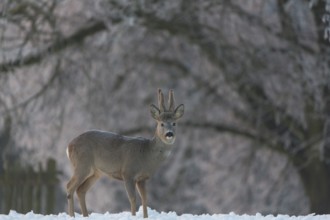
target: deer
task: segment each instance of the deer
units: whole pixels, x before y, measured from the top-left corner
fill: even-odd
[[[177,120],[183,116],[184,112],[184,105],[180,104],[175,109],[174,93],[172,89],[169,92],[167,108],[164,102],[164,96],[160,88],[158,90],[158,108],[153,104],[150,105],[150,110],[151,116],[156,122],[156,127],[154,136],[150,139],[141,137],[130,137],[111,132],[95,130],[91,130],[81,134],[72,140],[68,145],[66,152],[73,168],[73,174],[67,185],[68,212],[70,216],[74,217],[74,204],[73,195],[76,192],[80,205],[81,211],[84,217],[88,216],[85,198],[87,192],[90,188],[100,177],[105,175],[115,179],[123,181],[130,204],[131,215],[136,216],[136,188],[140,196],[143,210],[143,217],[148,219],[147,205],[146,182],[155,172],[170,154],[176,138],[176,134]]]

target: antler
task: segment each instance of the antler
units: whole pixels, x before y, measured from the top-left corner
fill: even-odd
[[[168,110],[165,106],[164,100],[164,96],[161,90],[162,89],[158,89],[158,101],[160,113],[161,112],[167,111],[174,112],[175,107],[174,94],[173,90],[172,89],[169,91],[168,104]]]
[[[167,110],[174,112],[175,104],[174,97],[174,93],[172,89],[169,91],[169,94],[168,103],[169,109]]]
[[[158,89],[158,101],[160,112],[164,112],[165,111],[164,96],[161,90],[162,89]]]

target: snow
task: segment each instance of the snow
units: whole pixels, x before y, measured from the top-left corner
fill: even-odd
[[[149,219],[166,220],[330,220],[330,215],[316,215],[312,214],[304,216],[298,216],[278,215],[276,216],[272,215],[268,215],[264,216],[258,213],[255,215],[238,215],[234,213],[224,214],[220,214],[208,215],[210,214],[196,215],[188,214],[178,215],[174,212],[158,212],[152,209],[148,209]],[[32,212],[25,214],[18,213],[15,211],[10,211],[9,215],[0,214],[0,220],[87,220],[85,219],[92,220],[134,220],[143,219],[142,207],[140,208],[136,216],[132,216],[129,212],[115,213],[113,214],[108,212],[104,214],[93,213],[87,218],[85,218],[81,215],[77,213],[75,218],[71,217],[65,213],[61,213],[57,215],[48,215],[36,214]]]

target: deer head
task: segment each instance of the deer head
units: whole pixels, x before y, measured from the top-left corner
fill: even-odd
[[[173,90],[170,90],[169,93],[168,104],[168,108],[166,108],[164,101],[164,96],[161,90],[160,88],[158,91],[158,101],[159,107],[154,106],[156,105],[151,104],[150,107],[151,116],[156,120],[157,124],[156,134],[164,144],[173,144],[175,140],[176,134],[176,124],[177,120],[183,116],[184,112],[184,105],[182,104],[175,108],[174,95]]]

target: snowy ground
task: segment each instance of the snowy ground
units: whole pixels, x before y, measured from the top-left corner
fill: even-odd
[[[251,215],[237,215],[233,213],[228,214],[202,215],[194,215],[188,214],[178,215],[174,212],[165,213],[163,212],[160,213],[154,210],[148,209],[149,219],[166,220],[330,220],[330,215],[317,215],[297,216],[279,215],[275,216],[271,215],[263,216],[261,214]],[[0,214],[0,220],[73,220],[73,218],[64,213],[56,215],[47,215],[35,214],[32,212],[26,214],[22,214],[12,211],[7,215]],[[125,212],[114,214],[107,213],[103,214],[92,213],[87,219],[93,220],[134,220],[143,219],[142,210],[141,208],[137,213],[136,217],[131,216],[130,212]],[[87,220],[85,218],[78,214],[76,214],[75,220]]]

